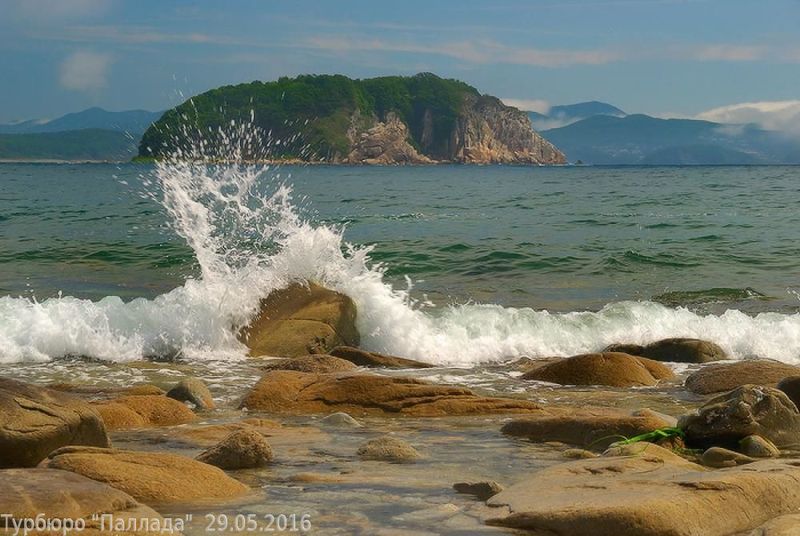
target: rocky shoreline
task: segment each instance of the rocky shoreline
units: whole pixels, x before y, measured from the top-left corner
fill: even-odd
[[[205,534],[212,523],[253,515],[255,525],[233,532],[260,533],[271,515],[293,515],[298,534],[477,534],[789,536],[799,534],[800,502],[800,368],[767,360],[732,361],[714,342],[673,338],[646,346],[614,345],[594,354],[541,360],[522,360],[487,368],[487,376],[503,371],[514,385],[502,392],[490,385],[467,387],[453,384],[452,376],[425,363],[359,349],[355,304],[345,296],[312,284],[295,285],[263,300],[261,314],[241,336],[253,354],[247,365],[255,380],[234,394],[183,364],[164,365],[168,372],[152,382],[96,386],[74,381],[36,385],[7,377],[0,381],[0,508],[8,534],[31,518],[81,520],[89,534],[149,534],[154,524],[186,534]],[[102,515],[112,516],[117,525],[101,525]]]

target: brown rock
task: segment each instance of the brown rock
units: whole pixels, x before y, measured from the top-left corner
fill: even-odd
[[[781,379],[777,384],[777,389],[783,391],[796,406],[800,409],[800,375],[794,375]]]
[[[260,433],[253,429],[243,429],[231,433],[218,444],[196,456],[198,461],[218,467],[222,469],[231,470],[260,467],[266,465],[271,462],[273,457],[270,445]]]
[[[745,384],[762,385],[774,387],[779,381],[788,376],[800,373],[800,367],[795,366],[776,361],[763,359],[756,359],[710,365],[697,370],[686,378],[685,387],[696,394],[705,394],[729,391]]]
[[[210,410],[215,409],[215,404],[211,392],[202,380],[193,377],[189,377],[183,379],[165,395],[181,402],[189,402],[199,409]]]
[[[399,463],[406,463],[413,462],[422,457],[417,450],[404,440],[388,436],[384,436],[367,442],[358,449],[357,454],[361,459],[368,460],[385,461]]]
[[[758,435],[750,435],[739,441],[739,451],[748,456],[755,458],[765,458],[780,457],[780,450],[770,441]]]
[[[672,378],[674,375],[670,369],[660,363],[651,360],[622,353],[610,352],[606,353],[584,354],[549,363],[531,370],[523,375],[522,379],[543,381],[565,385],[602,385],[620,387],[643,386],[651,386],[657,384],[659,380]]]
[[[222,470],[186,457],[172,454],[87,447],[65,447],[52,453],[46,463],[49,468],[74,472],[100,482],[107,483],[141,501],[149,504],[194,501],[202,499],[222,499],[242,495],[248,491],[247,486],[227,476]]]
[[[80,534],[99,534],[99,520],[93,520],[92,516],[111,514],[115,520],[138,519],[144,518],[156,520],[160,520],[161,516],[153,510],[139,503],[132,497],[124,492],[99,482],[71,472],[42,468],[8,469],[0,471],[0,512],[11,517],[7,521],[7,531],[11,535],[11,527],[28,519],[35,519],[37,515],[42,515],[47,519],[68,519],[73,521],[84,520],[86,527]],[[137,533],[114,531],[118,535],[128,535]],[[32,530],[29,534],[43,534]],[[60,530],[52,533],[61,534]]]
[[[485,501],[503,490],[503,486],[494,481],[487,481],[483,482],[462,482],[453,484],[453,488],[456,492],[466,494],[472,495],[480,500]]]
[[[800,514],[789,514],[774,518],[754,530],[742,533],[738,536],[800,536]]]
[[[687,445],[694,447],[702,447],[721,446],[733,449],[737,448],[739,441],[750,435],[758,435],[771,441],[779,448],[794,447],[800,444],[800,412],[782,391],[765,386],[745,385],[710,400],[696,411],[681,418],[678,425],[684,432]]]
[[[157,386],[150,384],[141,384],[128,387],[91,386],[66,383],[54,383],[47,386],[48,388],[59,391],[71,393],[85,398],[96,399],[105,399],[118,396],[159,395],[164,395],[165,391]]]
[[[629,456],[607,457],[562,463],[534,473],[488,500],[488,505],[508,508],[509,514],[489,520],[489,524],[528,530],[537,534],[611,536],[724,536],[753,528],[778,515],[797,511],[800,506],[800,468],[797,464],[766,460],[740,467],[710,471],[687,461],[664,449],[651,445],[645,451]]]
[[[594,409],[562,410],[557,414],[545,414],[540,416],[519,418],[508,422],[501,429],[502,433],[513,436],[525,438],[535,442],[544,442],[555,441],[601,451],[617,441],[650,432],[656,429],[667,427],[671,424],[652,412],[643,412],[637,415],[607,408],[592,408]]]
[[[622,352],[644,357],[658,361],[692,363],[704,363],[728,359],[726,352],[718,345],[712,342],[699,339],[685,338],[671,338],[661,340],[647,345],[623,344],[614,344],[605,348],[603,352]]]
[[[319,373],[319,374],[349,371],[357,369],[356,365],[349,361],[332,355],[322,354],[315,354],[280,360],[266,364],[263,368],[265,370],[290,370],[311,373]]]
[[[342,344],[357,345],[360,338],[355,326],[356,316],[356,308],[354,302],[347,296],[327,289],[310,282],[307,286],[294,284],[286,288],[272,292],[266,299],[262,300],[259,314],[242,333],[242,340],[250,349],[250,356],[294,357],[315,353],[324,353]]]
[[[570,448],[562,452],[562,457],[569,459],[585,459],[594,458],[598,456],[598,454],[594,452],[588,450],[576,448]]]
[[[108,430],[120,430],[134,428],[161,426],[169,426],[193,422],[198,417],[182,403],[165,396],[142,395],[140,396],[129,396],[92,404],[102,418]]]
[[[366,367],[395,368],[432,368],[434,365],[400,357],[392,356],[371,352],[348,346],[338,346],[331,351],[330,355],[347,360],[359,366]]]
[[[419,153],[411,143],[411,138],[408,128],[394,112],[388,112],[383,122],[378,121],[370,128],[362,132],[358,132],[357,128],[351,128],[348,132],[352,146],[351,150],[345,161],[346,163],[357,164],[429,164],[434,162],[429,158]],[[353,120],[358,121],[358,115]]]
[[[34,467],[52,451],[65,445],[85,445],[107,447],[109,442],[103,422],[97,412],[87,403],[71,395],[5,378],[0,378],[0,467]]]
[[[273,420],[256,418],[248,418],[237,422],[220,424],[186,427],[170,430],[169,437],[194,446],[209,447],[218,443],[233,433],[242,430],[253,430],[266,437],[281,433],[283,428],[281,424]]]
[[[525,413],[541,411],[536,403],[523,400],[481,397],[462,387],[436,385],[425,381],[404,377],[391,377],[361,374],[331,376],[289,371],[272,371],[265,374],[243,400],[241,407],[254,411],[288,414],[312,414],[336,412],[344,412],[354,415],[402,415],[424,417],[481,414]]]
[[[734,467],[739,465],[743,465],[755,462],[755,459],[740,453],[720,447],[712,447],[703,452],[700,461],[704,466],[715,468]]]

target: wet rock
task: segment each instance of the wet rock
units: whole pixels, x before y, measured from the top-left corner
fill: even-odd
[[[730,467],[752,463],[756,461],[755,459],[740,453],[720,447],[712,447],[703,452],[700,458],[700,462],[707,467],[719,468]]]
[[[115,520],[136,519],[144,518],[156,520],[160,520],[161,516],[150,508],[139,503],[131,496],[110,486],[71,472],[42,468],[30,469],[6,469],[0,471],[0,512],[11,517],[5,519],[10,535],[10,527],[27,519],[35,519],[37,515],[42,515],[47,519],[68,519],[74,521],[83,520],[87,528],[83,531],[73,531],[84,534],[98,534],[99,520],[91,517],[106,514],[112,514]],[[115,531],[115,535],[126,536],[132,533]],[[29,534],[43,534],[32,530]],[[59,530],[52,534],[62,534]]]
[[[261,467],[271,462],[273,458],[271,447],[264,437],[256,431],[251,429],[243,429],[231,433],[218,444],[198,455],[196,459],[201,462],[227,470],[232,470]]]
[[[206,410],[212,410],[216,408],[211,392],[202,380],[193,377],[189,377],[183,379],[175,386],[167,392],[166,396],[179,401],[192,403],[195,407]]]
[[[270,371],[264,375],[243,400],[241,407],[253,411],[288,414],[316,414],[340,411],[355,415],[403,415],[423,417],[484,414],[521,413],[540,412],[541,408],[535,403],[523,400],[482,397],[463,387],[435,385],[425,381],[406,377],[392,377],[364,374],[340,375],[332,376],[289,371]]]
[[[800,373],[800,367],[776,361],[763,359],[754,359],[728,363],[724,363],[706,366],[689,375],[685,382],[685,387],[692,392],[699,394],[708,394],[729,391],[745,384],[762,385],[773,387],[780,381],[788,376]]]
[[[594,458],[598,456],[598,454],[594,452],[588,450],[575,448],[571,448],[566,450],[561,453],[562,457],[569,459],[587,459]]]
[[[650,386],[657,384],[661,380],[675,377],[670,369],[660,363],[651,360],[622,353],[608,352],[580,355],[549,363],[526,372],[522,379],[543,381],[565,385],[602,385],[619,387]]]
[[[736,536],[800,536],[800,514],[787,514],[789,515],[780,516],[768,521],[754,530],[741,533]]]
[[[128,396],[92,404],[93,408],[100,414],[107,429],[112,430],[121,430],[135,428],[178,425],[193,422],[197,417],[186,405],[171,398],[163,396],[140,395],[142,396]]]
[[[294,284],[286,288],[272,292],[266,299],[262,300],[259,314],[242,333],[242,340],[250,349],[250,356],[296,357],[314,353],[325,353],[340,345],[358,345],[360,338],[355,326],[356,316],[356,308],[354,302],[348,297],[310,282],[307,286]]]
[[[361,459],[368,460],[385,461],[399,463],[405,463],[414,462],[422,457],[415,448],[405,441],[400,439],[389,436],[379,438],[368,441],[357,450],[357,454]]]
[[[278,361],[266,364],[263,368],[265,370],[290,370],[311,373],[318,373],[320,374],[350,371],[357,369],[356,365],[347,360],[325,354],[314,354],[312,355],[302,356]]]
[[[69,383],[55,383],[47,386],[48,388],[64,392],[68,392],[84,398],[96,400],[122,396],[159,395],[164,395],[165,391],[157,386],[150,384],[142,384],[124,387],[88,386]]]
[[[699,339],[685,338],[671,338],[661,340],[647,345],[623,344],[614,344],[605,348],[603,352],[622,352],[651,359],[658,361],[690,363],[705,363],[728,359],[726,352],[718,345],[712,342]]]
[[[679,421],[679,427],[684,431],[687,444],[692,447],[703,447],[720,446],[736,449],[740,440],[751,435],[758,435],[771,441],[779,448],[796,446],[800,441],[800,412],[782,391],[768,387],[752,385],[745,385],[725,394],[713,398],[693,413],[683,416]]]
[[[780,457],[780,450],[770,441],[758,435],[751,435],[742,439],[739,444],[739,451],[748,456],[755,458],[763,458]]]
[[[332,355],[341,358],[363,367],[390,368],[432,368],[434,365],[400,357],[392,356],[371,352],[348,346],[338,346],[329,353]]]
[[[653,413],[632,414],[612,409],[596,408],[569,411],[565,410],[556,415],[550,414],[514,419],[505,424],[501,429],[504,434],[528,439],[535,442],[557,441],[590,449],[602,451],[614,442],[669,426],[667,422]]]
[[[800,375],[794,375],[781,379],[777,384],[776,388],[784,392],[795,405],[800,409]]]
[[[193,446],[208,447],[215,445],[233,433],[242,430],[254,430],[263,436],[268,437],[278,434],[282,434],[284,430],[281,424],[273,420],[256,418],[247,418],[238,422],[186,427],[169,430],[169,439],[180,441]]]
[[[326,425],[347,428],[359,428],[363,425],[347,413],[341,412],[336,412],[321,419],[319,423]]]
[[[794,463],[783,463],[776,460],[759,461],[745,466],[711,471],[651,444],[646,451],[627,456],[615,456],[562,463],[533,473],[488,500],[489,506],[506,507],[509,513],[487,520],[489,524],[527,530],[537,534],[611,536],[725,536],[754,528],[768,520],[800,509],[800,468]]]
[[[50,454],[45,466],[51,469],[59,469],[79,474],[100,482],[107,483],[144,503],[163,503],[188,502],[203,499],[223,499],[242,495],[248,491],[248,487],[226,475],[221,469],[186,457],[168,453],[164,453],[83,447],[65,447]]]
[[[87,402],[68,394],[0,377],[0,467],[33,467],[55,449],[68,445],[84,445],[106,447],[110,445],[103,422],[98,413]]]
[[[487,481],[483,482],[462,482],[453,484],[453,489],[459,493],[472,495],[480,500],[484,501],[495,495],[503,490],[503,486],[494,481]]]

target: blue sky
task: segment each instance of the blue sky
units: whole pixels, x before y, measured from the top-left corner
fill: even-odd
[[[113,110],[140,108],[155,110],[169,108],[189,96],[220,85],[306,73],[342,73],[356,78],[427,71],[463,80],[486,92],[533,109],[586,100],[604,100],[629,111],[674,116],[740,119],[742,103],[759,113],[783,104],[800,107],[800,0],[483,0],[382,2],[378,1],[236,0],[221,1],[117,0],[0,0],[0,71],[0,122],[54,116],[96,105]]]

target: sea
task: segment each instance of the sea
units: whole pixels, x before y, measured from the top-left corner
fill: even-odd
[[[312,280],[352,297],[358,307],[358,325],[364,348],[456,368],[596,351],[614,342],[646,343],[668,337],[697,337],[717,342],[736,359],[758,357],[800,363],[800,167],[758,166],[706,167],[539,167],[451,165],[383,167],[240,165],[175,162],[154,164],[0,164],[0,372],[18,373],[33,365],[47,371],[61,362],[125,364],[144,360],[226,364],[246,359],[246,349],[235,335],[256,314],[261,298],[295,281]]]

